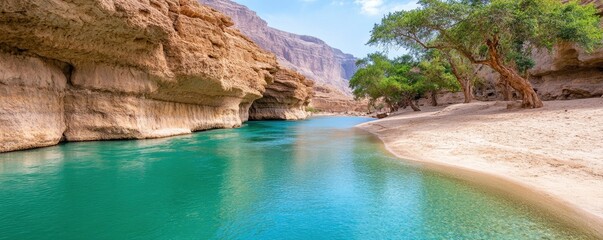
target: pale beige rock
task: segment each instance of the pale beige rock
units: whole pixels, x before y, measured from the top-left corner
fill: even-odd
[[[0,51],[0,152],[48,146],[58,143],[66,127],[64,117],[64,105],[63,101],[67,81],[60,67],[38,58],[23,56],[18,56],[6,53]]]
[[[437,99],[438,105],[442,105],[462,103],[464,102],[464,96],[462,92],[458,92],[440,91],[437,95]],[[430,93],[426,96],[418,100],[419,106],[430,106],[432,105],[432,101]]]
[[[538,77],[534,77],[531,79],[535,88],[543,100],[559,100],[572,99],[587,98],[603,96],[603,73],[601,70],[594,68],[581,68],[574,71],[562,71]]]
[[[540,96],[545,100],[586,98],[591,97],[597,97],[603,95],[603,50],[598,50],[591,53],[587,53],[582,49],[572,44],[561,44],[556,46],[551,52],[544,50],[534,51],[533,57],[536,61],[536,66],[530,71],[532,83]]]
[[[358,115],[363,114],[369,112],[368,102],[364,101],[357,101],[347,95],[343,94],[338,90],[331,87],[327,85],[321,84],[316,84],[314,88],[315,93],[309,106],[320,112],[327,113],[346,113],[354,115]]]
[[[302,75],[291,70],[281,69],[275,75],[275,81],[267,86],[263,97],[253,102],[250,111],[250,119],[256,120],[271,119],[275,119],[298,120],[307,118],[309,113],[305,110],[313,94],[313,82]]]
[[[159,89],[159,83],[153,80],[151,75],[140,70],[117,66],[111,66],[103,64],[96,64],[87,63],[83,64],[78,64],[77,68],[71,72],[70,81],[72,88],[79,89],[86,89],[94,91],[102,91],[115,93],[139,95],[143,94],[147,94],[155,92]]]
[[[348,85],[349,80],[356,70],[356,58],[352,55],[343,53],[341,50],[330,47],[323,41],[315,37],[293,34],[269,27],[267,23],[254,12],[245,6],[241,5],[229,0],[199,0],[200,3],[210,6],[231,17],[235,23],[235,27],[240,30],[255,41],[261,47],[273,53],[277,56],[279,63],[286,68],[294,70],[315,81],[317,84],[326,85],[338,90],[347,96],[351,96],[351,91]]]
[[[71,90],[65,98],[66,106],[67,122],[69,127],[65,133],[66,140],[73,141],[120,139],[139,139],[164,137],[189,133],[195,131],[216,128],[227,128],[238,127],[242,124],[238,110],[192,104],[161,101],[130,96],[99,92],[91,92],[87,90]]]
[[[0,4],[0,70],[0,89],[5,93],[0,96],[1,142],[0,152],[56,144],[65,133],[66,140],[74,141],[108,139],[152,138],[182,134],[204,129],[236,127],[248,119],[248,111],[253,101],[262,97],[266,85],[273,82],[273,75],[278,69],[275,56],[262,50],[249,39],[230,26],[234,25],[229,18],[192,0],[153,0],[147,1],[99,0],[79,1],[8,0]]]
[[[355,57],[340,50],[331,47],[321,40],[315,37],[292,34],[271,27],[253,11],[246,7],[229,0],[198,0],[203,4],[210,6],[232,17],[236,27],[255,41],[261,47],[275,54],[280,65],[285,68],[292,69],[304,75],[315,82],[315,94],[311,106],[319,111],[340,113],[353,112],[366,112],[368,108],[366,103],[355,101],[349,87],[349,80],[357,70]]]
[[[532,57],[536,64],[534,68],[530,70],[531,80],[538,94],[545,100],[556,100],[598,97],[603,95],[603,49],[599,49],[589,53],[574,44],[565,44],[557,44],[552,51],[544,50],[535,50]],[[603,1],[597,0],[582,0],[581,3],[592,3],[599,10],[599,14],[603,12]]]
[[[529,79],[540,98],[544,100],[561,100],[587,98],[603,96],[603,49],[599,49],[589,53],[574,44],[565,43],[556,45],[551,51],[544,49],[537,49],[533,51],[532,58],[535,62],[535,66],[529,70]],[[486,66],[479,66],[477,72],[478,76],[484,81],[481,84],[475,87],[475,94],[477,99],[482,100],[504,100],[499,82],[500,75]],[[598,9],[600,14],[603,13],[603,1],[599,0],[582,0],[581,3],[592,3]],[[515,99],[521,98],[516,93]]]

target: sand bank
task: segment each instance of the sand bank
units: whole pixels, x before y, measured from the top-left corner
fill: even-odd
[[[456,177],[490,186],[539,205],[570,222],[578,223],[603,238],[603,98],[578,100],[545,102],[545,107],[538,109],[518,109],[508,110],[506,102],[476,102],[469,104],[460,104],[443,107],[424,107],[423,111],[418,113],[406,111],[390,117],[357,126],[377,135],[391,152],[402,158],[418,162],[429,168],[449,173]]]

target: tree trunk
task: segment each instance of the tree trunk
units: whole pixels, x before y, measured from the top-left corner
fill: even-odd
[[[538,108],[543,107],[543,104],[534,90],[532,86],[527,79],[520,76],[517,71],[512,68],[508,67],[503,64],[497,50],[498,40],[495,36],[494,40],[488,40],[487,42],[490,59],[488,65],[498,72],[506,81],[510,86],[521,94],[523,99],[522,102],[522,107],[527,108]]]
[[[493,68],[498,71],[501,75],[505,77],[507,83],[515,90],[519,92],[522,96],[522,107],[527,108],[538,108],[543,107],[543,104],[534,90],[532,86],[528,81],[517,74],[516,71],[505,66],[496,64],[494,64]]]
[[[408,106],[410,106],[413,110],[414,111],[421,111],[419,107],[414,104],[412,99],[408,100],[407,101]]]
[[[511,88],[508,82],[505,77],[501,75],[498,83],[497,84],[497,85],[500,89],[503,96],[503,100],[505,101],[509,101],[513,100],[513,93]]]
[[[458,81],[462,88],[464,96],[464,103],[470,103],[473,99],[472,86],[470,80],[463,77],[460,72],[459,72],[456,64],[452,58],[449,53],[445,53],[449,63],[451,67],[452,72],[456,79]]]
[[[437,91],[435,90],[433,90],[430,92],[431,96],[431,102],[432,106],[438,106],[437,97]]]
[[[367,106],[367,110],[369,114],[373,112],[372,109],[375,109],[376,112],[376,108],[375,104],[376,105],[374,101],[370,100],[369,101],[369,102]]]
[[[389,113],[392,113],[397,111],[399,106],[399,105],[394,102],[388,100],[384,100],[385,104],[386,104],[388,109],[389,109]]]
[[[463,90],[464,98],[464,103],[470,103],[473,99],[473,88],[471,84],[467,82],[469,81],[467,80],[465,81],[468,81],[464,84],[465,85],[461,84]]]

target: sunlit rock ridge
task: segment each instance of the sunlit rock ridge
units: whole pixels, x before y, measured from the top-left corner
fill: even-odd
[[[263,50],[233,27],[233,23],[228,17],[193,0],[114,1],[110,0],[71,1],[45,0],[5,0],[0,6],[0,144],[0,152],[55,145],[60,141],[86,141],[90,140],[155,138],[183,134],[205,129],[237,127],[249,119],[249,110],[255,100],[262,98],[268,86],[282,82],[298,82],[284,86],[307,89],[306,80],[301,78],[275,79],[276,73],[284,70],[278,65],[274,55]],[[272,108],[282,112],[290,106],[288,114],[300,118],[305,112],[301,104],[306,103],[305,95],[290,96],[295,100],[287,100],[288,96],[281,94],[277,98],[284,104],[270,103],[271,95],[259,105],[271,104]]]
[[[255,41],[262,48],[276,54],[279,63],[284,66],[295,70],[316,82],[317,86],[323,86],[332,87],[348,95],[352,94],[348,84],[349,80],[356,70],[355,62],[356,58],[350,54],[345,54],[341,50],[331,47],[321,40],[314,37],[294,34],[279,30],[268,26],[267,22],[260,18],[256,13],[245,6],[241,5],[229,0],[198,0],[203,4],[210,6],[221,12],[231,17],[235,23],[235,27]]]
[[[276,120],[280,119],[295,120],[305,119],[308,115],[306,108],[313,94],[313,82],[302,75],[294,71],[285,69],[280,69],[275,75],[275,81],[267,86],[262,98],[254,101],[250,109],[249,116],[252,120]]]

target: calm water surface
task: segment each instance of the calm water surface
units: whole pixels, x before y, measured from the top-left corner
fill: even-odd
[[[180,137],[156,140],[73,143],[47,148],[0,155],[0,239],[590,239],[585,235],[523,205],[483,191],[470,185],[407,165],[384,151],[376,138],[351,127],[370,119],[328,117],[296,122],[252,122],[239,129],[216,130]]]

